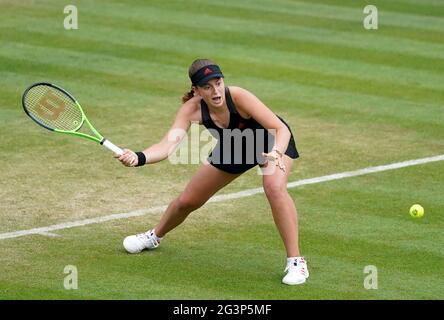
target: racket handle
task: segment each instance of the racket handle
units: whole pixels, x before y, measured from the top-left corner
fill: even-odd
[[[102,145],[113,152],[117,155],[119,155],[119,156],[123,154],[123,150],[117,146],[112,143],[108,140],[104,138],[101,143]]]

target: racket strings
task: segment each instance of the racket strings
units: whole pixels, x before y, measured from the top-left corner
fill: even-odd
[[[52,87],[44,85],[37,85],[29,90],[25,97],[25,105],[27,110],[35,119],[51,129],[56,129],[66,131],[76,131],[81,127],[83,120],[82,113],[77,105],[64,93]]]

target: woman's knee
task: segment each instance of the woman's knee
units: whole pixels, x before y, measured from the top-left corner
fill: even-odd
[[[286,184],[277,182],[272,180],[270,181],[264,182],[263,187],[264,187],[264,191],[266,195],[269,199],[279,199],[287,195],[287,188]]]
[[[205,202],[191,195],[185,194],[187,193],[182,193],[176,200],[176,204],[180,210],[192,211],[197,209],[203,205],[204,203]]]

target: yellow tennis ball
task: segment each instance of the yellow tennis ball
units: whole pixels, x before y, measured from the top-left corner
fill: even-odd
[[[421,205],[417,204],[414,204],[410,209],[410,215],[414,218],[421,218],[424,214],[424,209]]]

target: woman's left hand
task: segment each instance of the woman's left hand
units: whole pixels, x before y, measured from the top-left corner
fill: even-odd
[[[263,155],[268,161],[275,162],[276,166],[277,166],[284,172],[286,171],[285,164],[283,160],[283,155],[279,150],[275,149],[268,153],[262,153],[262,157]]]

